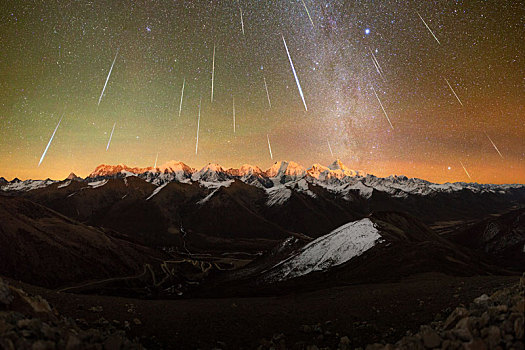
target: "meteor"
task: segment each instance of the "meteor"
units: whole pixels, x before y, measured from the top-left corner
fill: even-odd
[[[181,115],[181,114],[183,99],[185,83],[185,78],[183,79],[183,83],[182,87],[180,103],[179,108],[179,119]]]
[[[456,97],[458,101],[461,105],[462,107],[463,105],[463,104],[454,90],[449,82],[446,78],[444,78],[447,83],[447,84],[452,92],[453,92],[454,96]]]
[[[270,155],[272,160],[273,160],[273,156],[270,142],[269,136],[267,133],[267,138],[269,150]]]
[[[239,9],[240,13],[241,27],[243,35],[245,35],[244,25],[243,18],[243,14],[242,9],[240,5],[240,1],[238,1]]]
[[[465,172],[469,178],[471,181],[472,179],[469,173],[461,161],[460,162],[460,163],[462,166]]]
[[[112,138],[116,124],[116,122],[115,122],[112,129],[108,142],[106,149],[106,151],[108,151]]]
[[[270,110],[271,108],[271,103],[269,94],[268,89],[267,83],[265,77],[263,76],[264,83],[267,96],[267,98],[269,105]]]
[[[157,167],[157,165],[158,155],[159,153],[157,152],[155,161],[154,165],[154,169],[158,168]]]
[[[382,109],[392,129],[394,130],[394,128],[387,113],[384,108],[381,101],[378,96],[373,86],[372,89]]]
[[[301,0],[305,9],[309,19],[313,27],[315,28],[313,21],[311,17],[308,9],[306,5],[304,0]]]
[[[233,130],[235,134],[236,130],[236,119],[235,102],[234,97],[232,97],[232,101],[233,107],[232,105],[233,109],[232,107],[233,115]]]
[[[327,140],[328,145],[332,158],[334,157],[330,143],[328,139]]]
[[[286,42],[283,35],[282,36],[283,42],[285,47],[294,76],[300,95],[306,111],[308,111],[301,86],[295,70]]]
[[[376,69],[380,76],[384,79],[383,75],[383,71],[382,68],[379,63],[372,50],[370,49],[369,49],[372,56],[372,60]]]
[[[485,132],[484,132],[487,137],[493,146],[494,148],[500,156],[503,160],[504,158],[494,142],[492,140],[489,135]]]
[[[422,17],[418,12],[416,12],[426,27],[427,28],[434,38],[438,43],[440,46],[440,43],[436,36],[435,36],[433,32]]]
[[[212,66],[211,84],[211,102],[213,102],[214,86],[214,77],[215,59],[215,43],[214,45],[213,51]]]
[[[196,143],[195,153],[196,155],[198,154],[198,150],[199,134],[200,125],[201,109],[202,97],[200,97],[198,109],[198,122],[197,126]]]
[[[118,48],[114,59],[111,66],[107,77],[105,83],[98,101],[98,105],[96,106],[99,106],[102,98],[103,96],[108,82],[114,65],[118,55],[119,49],[120,48]]]
[[[54,137],[58,128],[63,117],[63,114],[59,121],[44,151],[40,159],[39,163],[37,167],[39,167],[43,161],[47,152]]]

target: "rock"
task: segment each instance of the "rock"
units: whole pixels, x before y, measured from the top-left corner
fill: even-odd
[[[447,319],[444,324],[444,329],[450,329],[454,327],[459,320],[467,316],[468,314],[468,310],[462,307],[457,307],[454,311]]]
[[[465,350],[486,350],[488,349],[485,343],[482,339],[478,338],[474,339],[469,343],[465,343],[464,346]]]
[[[92,312],[103,312],[103,307],[101,306],[93,306],[88,309],[88,310]]]
[[[484,294],[479,297],[475,299],[474,298],[474,303],[479,304],[487,304],[490,299],[488,295],[486,294]]]
[[[500,343],[501,339],[501,333],[499,328],[495,326],[490,326],[488,329],[487,341],[491,349],[493,348]]]
[[[217,348],[221,349],[225,349],[227,348],[227,344],[226,343],[221,341],[217,341]]]
[[[461,329],[468,330],[470,333],[471,329],[470,324],[470,319],[469,317],[465,317],[458,321],[455,327],[455,329]]]
[[[7,283],[7,282],[2,281],[4,280],[0,278],[0,304],[8,305],[12,302],[14,298],[11,292]]]
[[[139,320],[141,319],[135,318],[134,317],[133,322],[135,325],[140,325],[143,323]]]
[[[518,312],[523,314],[525,311],[525,302],[522,298],[522,300],[518,301],[515,306],[514,309]]]
[[[4,350],[15,350],[15,348],[13,343],[10,339],[6,338],[4,338],[0,337],[0,348],[2,348]]]
[[[313,332],[312,331],[312,327],[308,325],[302,325],[301,328],[302,332],[307,333]]]
[[[76,336],[72,334],[70,334],[67,341],[66,346],[66,350],[74,350],[79,348],[81,344],[81,343],[80,339]]]
[[[47,341],[39,340],[34,343],[33,344],[31,348],[33,350],[54,350],[55,348],[55,343],[50,341]]]
[[[441,344],[441,339],[435,330],[428,326],[423,326],[421,330],[421,334],[424,346],[427,348],[435,348],[440,346]]]
[[[351,348],[350,344],[350,339],[346,336],[344,336],[340,338],[339,347],[339,349],[344,350],[348,350]]]
[[[514,321],[514,332],[516,339],[523,339],[524,333],[524,320],[523,316],[518,318]]]
[[[464,328],[459,328],[461,329],[454,329],[452,333],[460,340],[464,342],[468,342],[468,341],[472,340],[472,336],[469,330]]]
[[[489,323],[490,319],[489,313],[485,311],[481,316],[479,322],[480,320],[480,325],[481,327],[485,327]]]
[[[112,335],[105,340],[104,345],[104,349],[107,350],[120,350],[121,346],[122,346],[123,340],[120,336],[116,335]]]

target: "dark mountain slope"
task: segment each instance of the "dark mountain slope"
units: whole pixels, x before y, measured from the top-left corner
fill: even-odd
[[[88,280],[133,275],[143,271],[143,265],[162,258],[163,254],[114,236],[109,232],[81,224],[43,206],[24,199],[0,196],[0,274],[47,287],[57,287]]]

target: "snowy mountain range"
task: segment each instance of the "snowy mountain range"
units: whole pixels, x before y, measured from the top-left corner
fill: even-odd
[[[291,195],[292,191],[303,192],[315,198],[312,186],[322,187],[329,192],[336,195],[349,198],[349,193],[357,193],[364,199],[370,198],[374,191],[384,192],[393,197],[405,198],[411,195],[425,196],[443,192],[450,193],[466,190],[476,193],[488,192],[495,193],[504,193],[510,189],[523,188],[522,184],[499,185],[457,182],[453,183],[436,184],[420,179],[394,175],[382,178],[349,168],[338,159],[328,166],[314,164],[308,169],[293,161],[278,161],[265,171],[256,166],[246,164],[237,169],[231,168],[227,169],[217,164],[208,164],[198,171],[181,162],[171,161],[157,167],[148,167],[144,168],[130,167],[123,164],[113,165],[100,164],[86,179],[81,179],[72,173],[66,180],[84,181],[93,185],[100,185],[99,181],[115,178],[125,178],[131,176],[135,176],[159,187],[171,182],[186,183],[199,183],[202,187],[213,188],[226,186],[233,181],[238,180],[250,185],[266,190],[268,194],[268,205],[283,203]],[[48,186],[59,181],[49,179],[43,180],[23,180],[15,179],[9,182],[2,178],[1,189],[6,192],[17,191],[28,191]]]

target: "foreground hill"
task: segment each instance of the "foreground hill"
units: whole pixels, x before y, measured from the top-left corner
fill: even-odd
[[[474,250],[485,253],[490,256],[501,265],[516,269],[522,269],[525,265],[525,209],[517,209],[501,215],[494,215],[475,223],[466,224],[451,233],[446,235],[447,238],[456,243]]]
[[[141,273],[145,264],[155,262],[162,257],[162,253],[126,240],[122,234],[81,224],[45,207],[22,198],[0,196],[0,274],[9,277],[48,287],[57,287],[88,280],[134,275]]]
[[[497,266],[497,261],[487,254],[452,242],[440,236],[422,222],[407,214],[392,212],[377,212],[366,218],[350,222],[310,242],[302,242],[295,238],[291,237],[241,269],[211,277],[204,281],[201,288],[195,291],[199,296],[225,295],[268,295],[292,292],[299,290],[312,290],[341,285],[376,282],[395,281],[417,273],[436,272],[459,276],[468,276],[482,274],[513,274],[521,272],[520,268],[508,269]]]

